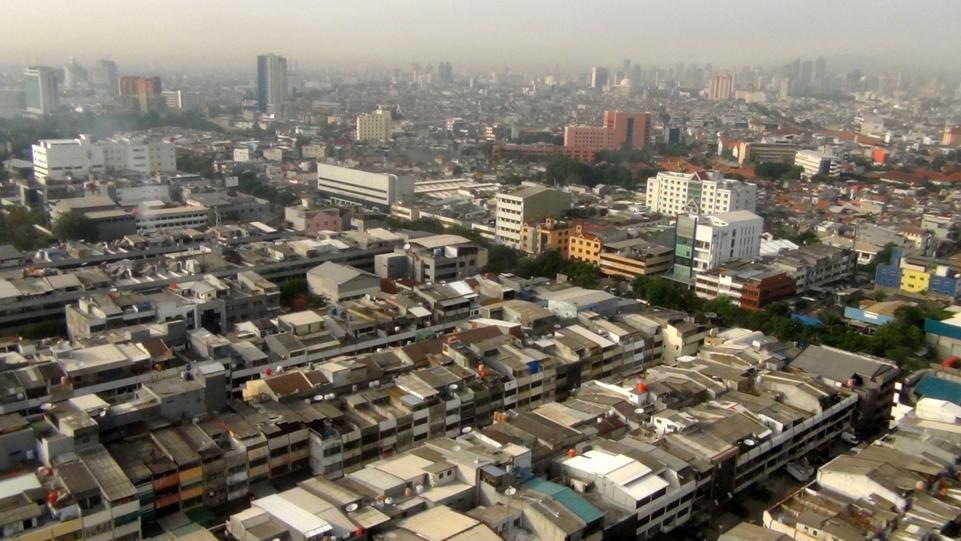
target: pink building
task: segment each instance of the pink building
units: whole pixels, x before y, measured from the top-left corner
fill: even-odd
[[[339,209],[335,208],[327,208],[313,209],[302,206],[293,206],[285,208],[285,218],[296,231],[302,232],[310,237],[322,231],[342,231],[342,220]]]
[[[626,147],[639,150],[645,147],[650,129],[651,117],[650,113],[636,113],[605,111],[602,126],[565,126],[564,137],[565,154],[574,159],[588,162],[594,160],[597,151],[613,151]]]

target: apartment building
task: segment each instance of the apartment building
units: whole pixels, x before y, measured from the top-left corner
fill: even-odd
[[[849,279],[853,276],[856,268],[856,254],[850,249],[837,247],[821,244],[814,244],[779,253],[771,262],[771,267],[783,270],[796,280],[795,289],[799,292]]]
[[[743,210],[713,215],[683,215],[678,217],[676,227],[673,278],[692,284],[695,274],[712,270],[729,261],[740,259],[754,259],[759,256],[761,235],[763,228],[763,219],[752,212]]]
[[[390,110],[378,109],[372,112],[359,114],[356,118],[355,140],[363,142],[379,142],[386,143],[390,141],[392,136],[392,116]]]
[[[495,232],[496,241],[516,249],[523,249],[524,241],[522,234],[524,224],[531,222],[539,222],[549,217],[556,218],[561,218],[571,206],[572,196],[567,193],[541,186],[528,186],[509,193],[497,193]]]
[[[572,222],[562,221],[552,217],[548,217],[541,222],[523,223],[521,227],[522,249],[526,254],[539,255],[546,252],[556,250],[560,252],[564,258],[568,258],[569,238],[576,233],[576,225]]]
[[[656,177],[649,178],[647,182],[646,196],[647,206],[649,211],[669,215],[676,215],[684,213],[699,213],[703,214],[722,213],[737,211],[755,211],[757,202],[757,185],[724,178],[718,171],[692,173],[659,172]]]

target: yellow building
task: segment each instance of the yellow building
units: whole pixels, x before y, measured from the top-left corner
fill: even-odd
[[[522,247],[525,252],[534,255],[538,255],[551,250],[559,250],[564,258],[568,258],[569,239],[575,232],[575,226],[571,223],[561,221],[548,217],[541,223],[523,223],[521,232],[522,240]]]
[[[925,270],[919,270],[907,267],[902,267],[900,289],[906,292],[913,293],[920,293],[928,290],[930,281],[930,274]]]
[[[389,110],[379,109],[373,112],[357,115],[355,139],[358,141],[367,141],[386,142],[390,141],[392,134],[392,116]]]
[[[577,225],[574,234],[569,237],[568,258],[591,263],[600,266],[600,256],[602,245],[602,240],[598,235],[585,231],[583,225]]]

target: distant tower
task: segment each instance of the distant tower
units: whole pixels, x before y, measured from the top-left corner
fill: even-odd
[[[94,87],[110,96],[117,96],[119,89],[119,83],[117,66],[114,61],[107,59],[100,59],[96,64],[91,72],[91,81]]]
[[[24,93],[25,105],[27,113],[37,115],[46,115],[51,114],[59,108],[58,86],[55,69],[49,67],[37,66],[31,66],[24,69]]]
[[[731,99],[733,92],[733,77],[731,73],[727,71],[721,71],[713,74],[710,80],[708,88],[708,99],[716,101],[721,101]]]
[[[591,74],[591,88],[596,89],[601,89],[608,84],[608,69],[604,67],[593,66]]]
[[[288,91],[287,70],[287,62],[284,57],[271,54],[257,56],[257,93],[258,111],[268,113],[282,113],[286,104]]]

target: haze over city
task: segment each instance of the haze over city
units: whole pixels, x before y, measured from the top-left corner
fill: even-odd
[[[432,0],[0,0],[0,539],[27,541],[961,541],[961,62],[961,0],[706,1]]]
[[[108,56],[128,64],[172,69],[188,67],[245,67],[251,55],[276,50],[300,61],[302,69],[391,67],[442,55],[465,69],[522,68],[551,66],[582,67],[628,57],[645,64],[658,65],[680,61],[740,65],[782,63],[800,55],[891,66],[957,69],[955,52],[961,49],[961,37],[956,24],[961,15],[961,3],[951,0],[886,0],[808,1],[802,6],[768,0],[718,1],[524,0],[466,1],[408,0],[397,2],[356,2],[293,0],[266,3],[258,0],[172,0],[161,4],[139,0],[119,3],[111,0],[56,0],[40,2],[8,1],[0,9],[5,22],[2,58],[26,63],[47,62],[69,55],[91,59]]]

